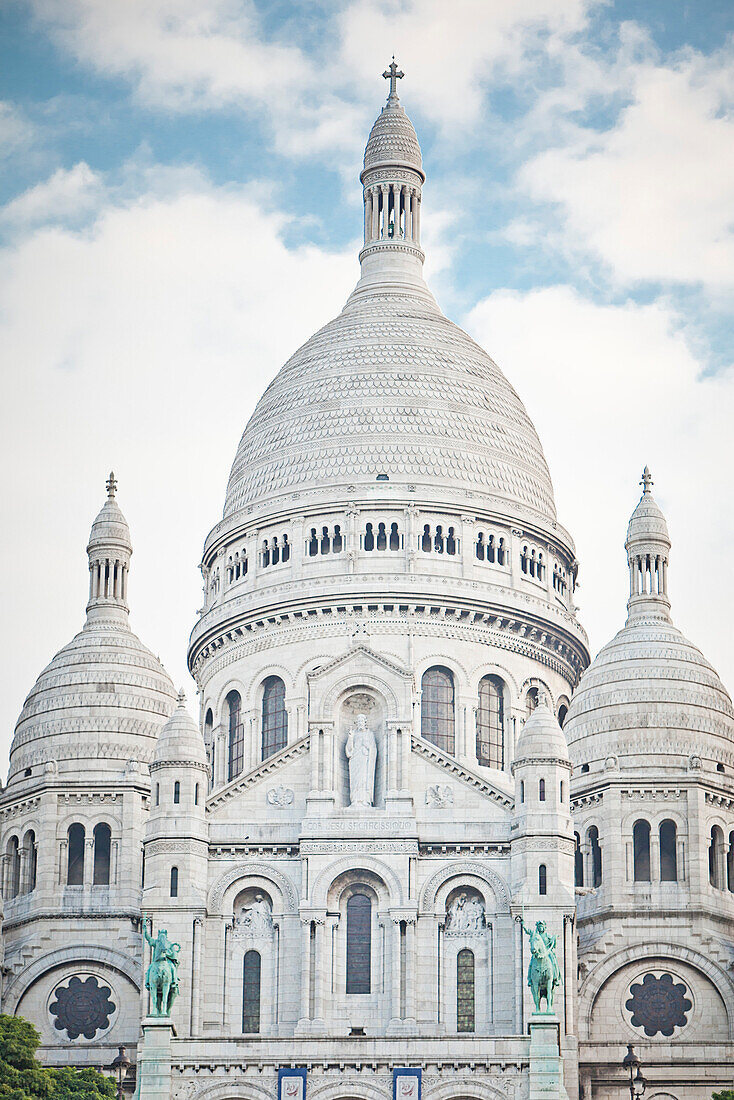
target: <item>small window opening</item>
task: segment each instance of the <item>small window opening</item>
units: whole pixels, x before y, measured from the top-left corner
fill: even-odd
[[[170,897],[178,897],[178,885],[179,875],[177,866],[172,866],[170,873]]]
[[[547,895],[547,869],[545,864],[540,864],[538,871],[538,890],[540,895]]]
[[[174,784],[173,799],[174,804],[180,804],[180,782],[175,780]]]

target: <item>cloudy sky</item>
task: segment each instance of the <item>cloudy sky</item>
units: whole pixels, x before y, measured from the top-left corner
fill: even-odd
[[[732,492],[734,401],[731,328],[734,276],[734,11],[729,0],[116,0],[4,0],[0,10],[0,335],[3,371],[3,615],[0,755],[4,758],[22,702],[39,671],[83,623],[87,584],[85,541],[112,466],[135,546],[130,587],[133,627],[195,700],[185,663],[186,639],[201,603],[200,552],[206,532],[220,517],[230,462],[257,397],[293,349],[338,311],[356,279],[362,204],[358,176],[365,139],[387,91],[381,75],[393,52],[403,69],[400,96],[419,133],[427,174],[422,217],[428,279],[445,312],[485,346],[520,392],[541,436],[554,478],[559,516],[575,537],[581,563],[580,613],[595,651],[623,624],[626,598],[625,527],[647,462],[674,541],[670,582],[675,620],[734,686],[731,620],[734,593]]]

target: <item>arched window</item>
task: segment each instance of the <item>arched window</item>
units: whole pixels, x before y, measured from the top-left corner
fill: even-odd
[[[525,784],[524,780],[520,780],[520,802],[523,803],[525,802]]]
[[[546,865],[540,863],[538,870],[538,891],[540,895],[547,895],[547,870]]]
[[[574,858],[574,869],[575,887],[584,887],[583,853],[581,849],[580,833],[576,832],[574,834],[575,843]]]
[[[67,870],[67,885],[82,885],[84,878],[84,864],[85,830],[83,824],[76,823],[69,826],[67,837],[68,847]]]
[[[111,830],[109,825],[102,823],[98,823],[93,830],[94,844],[93,879],[93,885],[109,885],[110,875]]]
[[[474,954],[471,950],[464,948],[457,953],[457,1032],[473,1033],[475,1029],[475,963]]]
[[[538,786],[538,797],[541,802],[546,800],[546,786],[544,778],[540,778]]]
[[[561,703],[559,707],[557,716],[560,727],[563,728],[568,714],[568,707],[565,703]]]
[[[262,710],[262,760],[285,748],[287,743],[287,715],[285,707],[285,684],[279,677],[271,676],[265,680],[263,687]]]
[[[375,541],[372,523],[367,523],[366,526],[363,542],[364,550],[369,552],[374,550]]]
[[[23,846],[26,872],[24,892],[28,893],[33,891],[36,887],[37,871],[37,850],[35,834],[33,830],[28,830],[25,835]]]
[[[330,554],[331,542],[328,526],[324,526],[322,529],[322,534],[320,544],[320,551],[322,555]]]
[[[288,539],[288,535],[284,533],[282,537],[281,559],[284,564],[289,560],[290,556],[290,545]],[[246,567],[246,561],[245,564]]]
[[[526,714],[528,718],[536,708],[538,704],[538,687],[530,687],[526,694]]]
[[[334,529],[333,546],[333,553],[340,553],[343,548],[343,540],[341,532],[340,525],[335,525]]]
[[[19,841],[18,836],[14,836],[9,839],[6,850],[6,855],[7,897],[10,899],[17,897],[20,891],[20,867],[21,863]]]
[[[446,551],[448,555],[455,555],[457,551],[457,543],[453,527],[449,527],[446,542]]]
[[[650,881],[650,824],[644,820],[639,820],[633,826],[634,882]]]
[[[717,824],[711,828],[709,851],[709,881],[711,885],[718,889],[724,889],[723,876],[723,867],[724,835],[722,830]]]
[[[226,698],[228,712],[229,734],[229,755],[228,778],[230,781],[242,772],[244,763],[244,727],[241,721],[241,699],[238,691],[230,691]]]
[[[196,783],[194,793],[194,805],[199,805],[199,792],[200,788],[199,783]]]
[[[387,534],[385,522],[380,522],[378,525],[378,530],[376,542],[376,547],[378,551],[383,551],[387,549]]]
[[[677,830],[675,822],[671,820],[666,820],[660,823],[659,832],[660,866],[660,881],[677,881]]]
[[[587,838],[590,846],[591,864],[591,885],[595,888],[599,887],[602,882],[602,852],[599,840],[599,834],[597,826],[591,826],[587,832]]]
[[[156,782],[155,789],[155,804],[157,807],[160,803],[160,784]]]
[[[173,797],[173,804],[180,804],[180,782],[175,780],[174,784]]]
[[[475,544],[475,555],[478,560],[485,560],[485,549],[484,536],[482,532],[477,535],[477,540]]]
[[[172,866],[170,873],[170,897],[178,897],[179,872],[177,866]]]
[[[261,959],[259,952],[249,949],[244,955],[243,966],[243,1004],[242,1029],[244,1033],[260,1033]]]
[[[371,993],[371,901],[367,895],[358,893],[349,898],[346,908],[347,924],[346,973],[346,994]]]
[[[727,853],[727,882],[728,890],[734,893],[734,832],[730,832],[729,837],[729,845]]]
[[[441,666],[434,666],[426,671],[422,676],[421,735],[448,754],[453,754],[455,749],[454,683],[452,674],[449,669]]]
[[[504,721],[503,682],[495,676],[484,676],[479,685],[476,727],[476,750],[478,763],[485,766],[502,769],[504,765]]]
[[[204,727],[204,736],[205,744],[209,766],[209,771],[208,786],[211,791],[214,782],[215,766],[215,743],[213,735],[213,713],[210,707],[206,713]]]
[[[319,541],[317,535],[316,528],[312,528],[311,531],[310,537],[307,543],[308,556],[317,556],[319,549]]]
[[[426,524],[421,537],[421,550],[424,552],[430,552],[432,548],[432,543],[430,531],[430,526]]]

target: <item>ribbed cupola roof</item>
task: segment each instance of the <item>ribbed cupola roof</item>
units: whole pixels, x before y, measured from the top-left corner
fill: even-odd
[[[629,521],[625,546],[627,551],[630,576],[630,593],[628,603],[629,616],[657,616],[669,618],[670,603],[667,592],[667,580],[668,564],[671,543],[664,515],[652,495],[653,479],[646,465],[640,483],[643,487],[643,493]]]

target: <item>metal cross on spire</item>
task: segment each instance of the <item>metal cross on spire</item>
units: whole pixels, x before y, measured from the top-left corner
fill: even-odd
[[[383,78],[390,80],[390,96],[397,95],[397,80],[404,77],[404,73],[399,71],[393,54],[391,65],[383,74]]]
[[[108,494],[108,498],[114,499],[117,486],[117,481],[115,478],[114,473],[112,470],[106,483],[106,489]]]
[[[651,487],[653,483],[653,480],[648,467],[645,466],[640,484],[643,486],[643,493],[646,494],[651,492]]]

